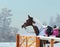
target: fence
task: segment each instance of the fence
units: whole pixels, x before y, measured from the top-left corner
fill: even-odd
[[[18,33],[16,36],[16,47],[40,47],[40,39],[45,40],[51,41],[50,42],[50,47],[54,47],[54,42],[57,41],[59,42],[60,40],[60,38],[50,37],[37,36],[20,36]]]

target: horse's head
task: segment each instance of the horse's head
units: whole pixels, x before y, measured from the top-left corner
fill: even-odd
[[[28,19],[26,21],[22,26],[22,28],[24,28],[28,26],[30,26],[34,23],[36,22],[33,21],[33,17],[30,17],[28,14]]]

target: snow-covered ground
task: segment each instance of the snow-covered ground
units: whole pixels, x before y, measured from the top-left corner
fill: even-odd
[[[16,47],[16,43],[8,42],[3,43],[5,42],[1,43],[0,42],[0,47]],[[60,43],[56,44],[54,44],[54,47],[60,47]]]
[[[54,44],[54,47],[60,47],[60,43],[56,43],[58,44]],[[46,46],[49,45],[48,43]]]
[[[0,47],[16,47],[16,43],[10,42],[2,42],[4,43],[0,43]]]

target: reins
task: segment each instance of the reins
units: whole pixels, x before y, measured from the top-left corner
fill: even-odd
[[[23,28],[28,32],[26,33],[36,33],[27,28]]]

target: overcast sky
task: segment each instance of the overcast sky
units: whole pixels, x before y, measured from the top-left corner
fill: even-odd
[[[19,28],[20,26],[18,25],[21,25],[27,17],[28,14],[39,19],[42,23],[45,22],[49,23],[51,15],[52,17],[53,15],[55,19],[56,15],[60,13],[60,0],[0,0],[0,12],[2,8],[7,8],[12,10],[12,15],[13,13],[12,20],[12,24],[11,25]]]

